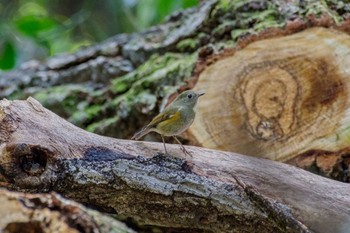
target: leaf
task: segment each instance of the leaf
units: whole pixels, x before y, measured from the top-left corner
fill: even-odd
[[[0,69],[7,70],[13,68],[15,64],[16,58],[16,53],[15,48],[12,42],[10,41],[6,41],[1,44],[0,45]]]
[[[56,24],[56,22],[52,19],[48,17],[44,16],[36,16],[31,15],[27,16],[24,16],[19,18],[15,23],[17,29],[24,34],[31,37],[38,37],[39,33],[52,29]]]
[[[183,9],[196,6],[200,3],[199,2],[198,0],[184,0],[180,1],[182,2],[182,8],[185,8]]]

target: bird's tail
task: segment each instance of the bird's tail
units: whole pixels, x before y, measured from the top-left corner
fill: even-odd
[[[134,140],[138,140],[139,139],[150,132],[151,128],[146,126],[147,127],[142,128],[141,130],[134,134],[132,138],[130,139]]]

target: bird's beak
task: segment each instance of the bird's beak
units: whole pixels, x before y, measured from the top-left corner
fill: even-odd
[[[199,92],[198,95],[198,97],[202,96],[206,93],[204,92]]]

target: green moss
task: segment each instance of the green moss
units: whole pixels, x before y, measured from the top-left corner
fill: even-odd
[[[158,106],[160,100],[166,101],[166,97],[171,93],[174,93],[181,86],[186,84],[185,79],[191,76],[192,71],[197,58],[197,54],[185,55],[187,54],[167,53],[163,55],[155,54],[145,63],[132,72],[120,77],[113,79],[109,91],[115,96],[112,100],[108,101],[101,106],[89,111],[85,110],[84,116],[76,115],[76,117],[83,117],[87,120],[94,119],[95,123],[87,125],[88,130],[94,132],[101,133],[108,135],[106,130],[117,131],[117,126],[116,122],[129,117],[131,112],[141,114],[153,114],[159,111]],[[116,119],[114,116],[118,116]]]
[[[219,37],[232,30],[237,26],[237,24],[236,20],[227,20],[229,21],[225,21],[213,30],[212,34],[216,37]]]
[[[231,7],[232,6],[232,2],[234,1],[230,0],[222,0],[220,1],[219,1],[216,7],[216,9],[220,9],[227,12]]]
[[[244,35],[249,34],[253,31],[249,29],[234,29],[236,30],[232,30],[231,33],[231,38],[235,41],[237,41],[237,39]]]
[[[176,44],[176,48],[181,52],[191,52],[198,48],[199,46],[199,41],[197,39],[193,39],[189,38],[190,39],[185,39]]]
[[[235,42],[240,38],[248,34],[257,33],[271,27],[282,27],[286,20],[280,15],[277,6],[269,1],[261,1],[261,2],[252,4],[252,0],[234,0],[230,1],[224,0],[220,0],[213,11],[211,17],[220,19],[219,24],[212,30],[212,34],[216,37],[221,38],[227,34],[227,40],[223,39],[218,43],[225,43],[224,48],[234,47],[236,43],[233,43],[228,39],[231,38]],[[220,16],[216,15],[220,13]]]
[[[219,13],[219,15],[235,11],[243,5],[247,4],[250,0],[220,0],[216,5],[211,14],[212,15],[210,16],[215,18]]]
[[[334,10],[334,13],[339,15],[339,16],[348,14],[349,11],[350,13],[350,2],[347,0],[348,1],[332,0],[325,0],[326,5],[327,3],[328,8]]]
[[[302,4],[294,5],[292,12],[281,12],[276,3],[269,1],[233,0],[219,0],[212,12],[211,17],[214,22],[219,22],[216,27],[212,31],[214,36],[221,38],[226,34],[231,34],[231,38],[235,41],[248,34],[255,34],[269,28],[282,28],[291,15],[292,14],[298,16],[302,19],[306,19],[309,15],[313,15],[317,17],[327,14],[337,23],[341,21],[343,12],[347,12],[350,8],[350,4],[346,4],[342,1],[330,0],[316,0],[304,1]],[[225,47],[235,46],[236,45],[231,43],[224,46]],[[218,43],[226,43],[224,39]]]
[[[63,85],[61,86],[57,86],[46,89],[39,90],[32,96],[36,99],[46,107],[50,109],[62,117],[67,118],[73,114],[77,109],[78,104],[82,101],[92,92],[90,88],[79,85]]]
[[[258,32],[269,27],[279,27],[283,25],[284,24],[284,20],[279,20],[278,10],[275,5],[271,4],[268,4],[266,9],[264,10],[257,10],[244,12],[239,14],[239,16],[241,19],[241,23],[240,27],[244,29],[253,29]]]
[[[106,131],[110,130],[108,129],[113,129],[117,127],[115,127],[119,122],[119,118],[118,116],[114,116],[114,117],[104,119],[100,121],[89,125],[86,129],[88,131],[97,133],[102,132],[104,132],[106,136],[107,135]]]
[[[119,94],[123,93],[128,90],[132,83],[132,78],[131,78],[127,75],[123,77],[122,77],[112,80],[112,84],[110,88],[113,94]]]
[[[283,27],[288,19],[286,17],[291,16],[288,13],[282,12],[278,9],[278,5],[270,1],[263,1],[252,3],[255,1],[247,0],[219,0],[217,4],[214,8],[210,17],[218,24],[212,31],[212,34],[217,37],[227,34],[231,34],[231,38],[235,41],[248,34],[258,33],[268,28],[274,28]],[[302,4],[296,5],[293,9],[293,13],[303,19],[310,15],[320,16],[324,14],[327,14],[332,17],[335,22],[340,22],[341,18],[335,9],[339,9],[340,12],[344,11],[346,4],[338,3],[343,1],[327,0],[312,0],[310,1],[306,1]],[[225,41],[221,39],[220,43],[225,43]],[[226,47],[233,45],[229,44]]]
[[[250,0],[233,0],[232,2],[231,0],[232,7],[234,11],[240,12],[245,11],[244,6],[248,6],[246,5],[254,1]],[[260,1],[263,2],[265,1]]]
[[[77,110],[68,118],[69,121],[76,125],[80,126],[84,124],[86,122],[91,122],[96,115],[101,111],[101,106],[98,104],[88,105],[90,104],[86,101],[79,102]]]
[[[36,99],[41,103],[47,108],[76,125],[80,127],[85,127],[87,123],[93,121],[95,117],[101,110],[101,106],[105,99],[105,90],[101,89],[96,91],[91,87],[75,84],[77,85],[67,85],[57,86],[46,89],[41,89],[37,90],[33,96]]]
[[[269,9],[262,12],[261,13],[261,14],[256,15],[256,22],[253,28],[255,29],[253,30],[259,31],[263,30],[267,28],[276,28],[281,27],[285,24],[284,20],[283,22],[277,19],[278,15],[276,13],[276,9]]]
[[[307,1],[307,2],[300,12],[300,14],[299,15],[303,17],[310,15],[320,16],[324,14],[328,14],[334,21],[334,22],[338,23],[341,21],[341,17],[338,15],[336,11],[331,10],[329,6],[327,5],[331,5],[335,2],[331,1],[321,0],[314,0],[312,1]],[[342,2],[343,1],[338,1],[339,6],[341,6],[340,2]]]
[[[187,55],[171,53],[167,53],[161,56],[157,55],[152,56],[148,61],[139,67],[134,71],[124,76],[119,77],[112,81],[113,84],[111,88],[112,93],[118,94],[118,91],[123,90],[125,93],[124,97],[128,99],[134,99],[135,96],[147,89],[151,90],[153,93],[161,90],[163,86],[172,85],[170,86],[178,85],[179,81],[183,81],[185,77],[190,77],[196,58],[195,54],[191,55]],[[118,95],[116,99],[118,103],[119,102]]]
[[[119,94],[127,91],[132,87],[135,89],[140,88],[141,91],[146,87],[150,87],[150,85],[159,85],[159,83],[153,83],[153,80],[161,78],[167,75],[169,71],[176,70],[180,71],[178,76],[184,75],[181,70],[188,65],[194,64],[195,60],[195,56],[191,55],[187,55],[172,53],[167,53],[163,55],[156,54],[152,56],[149,60],[140,66],[134,71],[125,75],[112,80],[112,85],[110,89],[113,94]],[[170,78],[164,81],[169,82]],[[185,73],[189,74],[190,72]]]

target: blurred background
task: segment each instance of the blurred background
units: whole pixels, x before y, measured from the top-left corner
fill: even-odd
[[[116,34],[141,31],[150,26],[160,23],[166,16],[175,11],[198,5],[198,0],[0,0],[0,70],[7,70],[15,68],[23,62],[33,59],[42,60],[49,56],[65,52],[73,52],[82,46],[87,46],[103,40]]]

